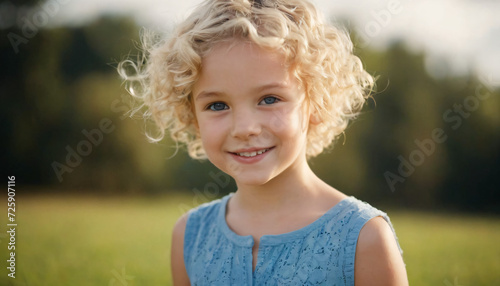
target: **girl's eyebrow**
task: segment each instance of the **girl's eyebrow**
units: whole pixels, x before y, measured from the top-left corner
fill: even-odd
[[[260,86],[254,89],[258,92],[270,89],[282,89],[287,88],[289,87],[288,82],[274,82]]]
[[[219,92],[203,91],[201,91],[197,96],[196,94],[195,100],[200,100],[204,98],[209,97],[219,96],[223,94],[224,93]]]

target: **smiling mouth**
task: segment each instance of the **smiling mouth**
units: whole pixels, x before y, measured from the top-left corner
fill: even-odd
[[[268,148],[256,151],[250,152],[232,153],[234,154],[243,157],[254,157],[258,155],[260,155],[272,149],[272,147],[270,148]]]

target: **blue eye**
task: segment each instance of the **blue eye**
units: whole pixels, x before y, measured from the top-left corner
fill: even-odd
[[[213,111],[219,111],[223,110],[228,109],[228,106],[225,104],[221,102],[216,102],[211,104],[206,108],[208,108]]]
[[[269,96],[271,97],[267,97],[262,100],[259,104],[265,104],[267,105],[277,103],[275,102],[280,101],[275,97]]]

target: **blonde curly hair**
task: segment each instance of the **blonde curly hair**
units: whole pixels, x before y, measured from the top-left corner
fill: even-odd
[[[133,112],[147,109],[142,114],[147,118],[152,118],[158,127],[157,136],[147,135],[154,143],[164,138],[167,129],[175,143],[186,143],[189,155],[197,159],[205,159],[206,155],[195,126],[196,120],[192,103],[192,89],[200,74],[202,58],[218,43],[238,39],[243,39],[262,47],[271,48],[283,53],[295,76],[305,89],[309,105],[321,122],[317,124],[310,124],[307,139],[307,158],[316,156],[332,143],[334,139],[344,132],[350,120],[357,116],[375,84],[372,76],[365,71],[359,58],[353,54],[353,45],[347,32],[324,22],[313,4],[306,0],[206,0],[184,21],[179,25],[171,36],[160,41],[148,34],[143,35],[143,58],[137,62],[126,60],[119,63],[118,70],[123,79],[129,83],[127,87],[130,94],[142,103]],[[132,75],[127,72],[130,66],[134,69]]]

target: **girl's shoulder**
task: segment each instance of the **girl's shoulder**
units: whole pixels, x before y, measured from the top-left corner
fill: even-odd
[[[340,202],[345,204],[344,209],[349,211],[349,215],[355,217],[359,217],[360,219],[365,218],[372,218],[376,216],[381,216],[385,218],[387,215],[386,213],[374,207],[370,204],[362,200],[358,199],[353,196],[349,196]]]
[[[366,202],[351,196],[345,198],[336,205],[325,214],[327,218],[321,226],[321,230],[326,230],[330,233],[339,234],[342,238],[341,243],[345,250],[354,256],[360,235],[361,231],[368,227],[364,232],[366,233],[373,228],[375,221],[379,227],[384,220],[385,222],[385,230],[389,230],[396,243],[398,251],[402,254],[402,250],[399,244],[396,234],[389,216],[384,212]],[[331,239],[330,235],[327,235],[320,238],[316,235],[316,239]]]
[[[357,241],[357,236],[363,227],[374,218],[381,218],[385,220],[395,236],[395,232],[390,219],[386,212],[374,207],[371,204],[351,196],[340,202],[339,205],[342,204],[344,205],[340,207],[339,214],[335,219],[338,221],[340,221],[342,226],[354,231],[352,235],[356,235],[356,239]]]

